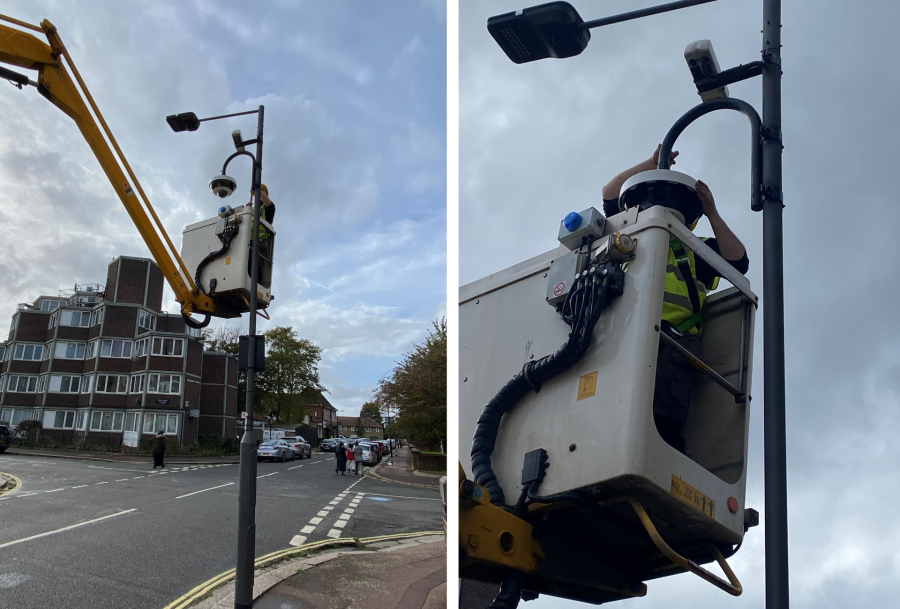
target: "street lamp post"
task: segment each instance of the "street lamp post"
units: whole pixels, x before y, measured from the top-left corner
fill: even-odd
[[[193,113],[184,113],[167,117],[167,121],[174,131],[196,131],[201,122],[256,113],[258,117],[257,136],[255,140],[240,141],[240,135],[232,134],[238,151],[230,156],[224,164],[222,173],[225,174],[229,161],[244,154],[253,160],[252,185],[254,193],[252,235],[250,309],[244,433],[240,442],[239,505],[234,609],[252,609],[255,551],[256,462],[256,440],[252,430],[254,406],[253,401],[255,382],[257,344],[256,325],[257,300],[259,241],[261,182],[264,126],[264,106],[260,105],[257,110],[200,119]],[[244,150],[244,145],[256,144],[256,156]]]
[[[754,169],[753,211],[763,211],[763,293],[765,300],[764,326],[764,432],[766,609],[789,609],[786,458],[783,260],[783,223],[781,103],[781,0],[763,0],[763,31],[762,60],[718,73],[709,72],[708,66],[701,65],[694,79],[700,93],[755,76],[762,75],[762,113],[761,126],[754,110],[746,102],[719,105],[718,109],[730,108],[744,112],[750,119],[755,131],[753,135],[760,167]],[[490,18],[487,25],[492,36],[513,62],[523,63],[546,58],[565,58],[580,54],[590,41],[590,29],[710,2],[715,0],[681,0],[601,19],[584,22],[571,5],[560,1]],[[660,152],[659,168],[668,168],[673,138]],[[697,109],[695,118],[713,108]]]

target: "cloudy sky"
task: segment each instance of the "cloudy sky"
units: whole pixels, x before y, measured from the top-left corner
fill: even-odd
[[[286,324],[324,349],[321,376],[341,414],[355,414],[377,383],[446,310],[446,10],[443,0],[409,0],[386,3],[271,0],[255,3],[203,0],[87,0],[76,3],[50,0],[5,0],[1,13],[35,24],[46,18],[54,23],[171,237],[179,245],[183,226],[214,215],[219,203],[206,186],[233,149],[230,132],[240,128],[247,140],[255,135],[256,116],[206,123],[195,133],[172,133],[163,117],[190,110],[202,117],[265,107],[264,180],[277,207],[275,226],[278,233],[271,322],[260,322],[261,329]],[[109,261],[117,255],[150,256],[74,123],[30,88],[21,91],[0,82],[0,215],[8,236],[0,242],[0,319],[13,313],[15,304],[80,283],[103,283]],[[231,205],[246,203],[250,186],[250,163],[238,159],[228,169],[240,184]],[[179,310],[168,290],[163,308]]]
[[[810,0],[784,3],[783,51],[784,213],[790,574],[792,608],[893,606],[900,591],[900,521],[894,508],[900,495],[900,442],[895,441],[900,420],[900,328],[897,317],[900,206],[892,168],[900,129],[896,108],[900,85],[895,63],[895,25],[900,19],[900,4],[883,0],[860,3]],[[676,118],[700,101],[683,58],[684,47],[693,40],[711,38],[722,68],[758,60],[761,46],[762,1],[728,0],[594,30],[587,51],[575,58],[514,65],[495,44],[484,26],[488,17],[524,7],[520,0],[462,1],[460,8],[460,284],[464,284],[555,247],[558,222],[568,212],[601,205],[600,188],[616,173],[648,157]],[[762,300],[762,215],[749,211],[749,129],[743,116],[732,112],[705,116],[680,137],[677,169],[708,182],[723,216],[747,246],[751,261],[749,279]],[[650,583],[648,597],[622,603],[621,607],[764,607],[762,397],[762,335],[757,336],[747,504],[761,511],[763,525],[748,532],[743,548],[731,561],[746,591],[735,600],[689,574]],[[572,0],[584,19],[608,16],[660,2]],[[756,79],[730,86],[731,95],[760,107],[761,81]],[[529,603],[528,607],[572,607],[577,604],[548,598]],[[697,234],[711,235],[705,221]]]

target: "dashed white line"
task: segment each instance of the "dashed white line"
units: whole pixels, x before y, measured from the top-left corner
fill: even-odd
[[[336,522],[335,522],[334,526],[342,529],[348,524],[348,520],[340,520]]]
[[[318,512],[317,515],[319,517],[325,517],[328,515],[328,511],[323,510],[323,511]]]
[[[257,476],[257,479],[266,477],[274,475],[278,473],[279,472],[272,472],[272,473],[260,476]]]
[[[343,520],[344,521],[349,520],[350,516],[350,514],[345,513],[340,515],[339,514],[338,519],[339,521]]]
[[[303,534],[307,534],[312,533],[315,529],[316,527],[311,525],[307,525],[301,529],[301,533]]]
[[[115,480],[115,482],[117,482],[126,481],[130,479],[121,479],[119,480]]]
[[[234,484],[234,482],[218,486],[209,488],[194,492],[184,495],[176,497],[178,499],[190,496],[211,490],[213,490],[224,487],[229,486]]]
[[[327,537],[336,539],[341,537],[341,531],[337,529],[332,529],[327,533]]]
[[[288,545],[295,546],[300,546],[304,544],[307,539],[307,537],[303,535],[295,535],[292,539]]]
[[[2,544],[0,544],[0,549],[21,543],[55,534],[112,518],[125,514],[136,511],[136,509],[130,509],[124,511],[98,518],[44,533],[39,534]]]
[[[82,488],[87,486],[89,485],[81,485],[77,486],[71,487],[73,489]]]
[[[303,465],[298,465],[293,467],[292,467],[286,469],[291,470],[301,467],[303,467]]]
[[[62,488],[58,489],[45,491],[45,493],[50,493],[62,491],[62,490],[66,490],[65,488]]]
[[[322,522],[323,518],[319,517],[315,517],[310,519],[310,524],[317,525]]]
[[[101,483],[96,483],[96,485],[100,485],[107,484],[110,482],[99,482]]]

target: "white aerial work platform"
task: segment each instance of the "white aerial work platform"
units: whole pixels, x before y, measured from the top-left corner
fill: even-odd
[[[595,602],[635,595],[636,582],[683,571],[652,537],[655,533],[674,554],[700,565],[732,554],[757,515],[745,507],[753,325],[757,301],[748,280],[702,242],[667,208],[657,206],[639,211],[636,207],[608,219],[602,233],[628,235],[636,241],[635,256],[625,267],[624,293],[609,305],[596,324],[590,348],[574,366],[525,396],[501,421],[491,462],[509,504],[520,494],[524,454],[542,447],[548,453],[549,467],[536,493],[543,497],[577,490],[595,510],[564,501],[530,507],[530,521],[543,510],[539,541],[549,553],[551,543],[564,555],[563,542],[581,544],[597,562],[590,565],[570,565],[550,578],[526,576],[526,589]],[[471,475],[470,444],[482,409],[524,364],[555,352],[566,340],[570,329],[548,303],[564,289],[553,273],[554,262],[564,262],[571,251],[563,246],[460,288],[459,316],[460,457],[464,468]],[[685,432],[686,456],[665,442],[655,428],[653,401],[668,250],[673,236],[733,286],[711,294],[702,310],[701,359],[720,379],[698,372]],[[593,576],[607,593],[592,597],[584,588],[584,580]],[[716,585],[739,595],[741,586],[720,579]],[[603,584],[607,575],[620,586]]]
[[[252,285],[250,264],[252,240],[257,232],[251,228],[253,223],[253,207],[247,205],[233,209],[224,206],[219,215],[187,226],[183,233],[181,256],[187,268],[194,272],[202,261],[211,253],[221,250],[223,245],[220,235],[230,227],[237,230],[227,250],[206,264],[201,274],[200,282],[205,293],[215,292],[217,308],[226,308],[237,315],[248,311]],[[265,221],[261,212],[260,223],[271,233],[266,240],[268,245],[260,251],[259,281],[256,287],[259,309],[266,309],[273,298],[271,292],[272,270],[275,235],[272,225]]]

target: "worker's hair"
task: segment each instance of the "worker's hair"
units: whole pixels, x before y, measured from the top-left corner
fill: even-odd
[[[261,184],[260,186],[261,190],[265,191],[268,196],[269,192],[267,187],[265,184]]]

